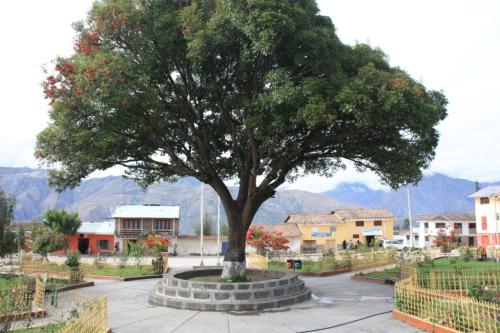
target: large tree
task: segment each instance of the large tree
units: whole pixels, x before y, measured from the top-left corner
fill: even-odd
[[[63,235],[72,235],[76,233],[78,229],[81,225],[81,221],[77,212],[69,213],[64,210],[53,209],[49,209],[44,213],[43,218],[43,223],[54,231]],[[67,244],[65,241],[64,246],[64,251],[66,254],[67,248]]]
[[[122,164],[127,170],[127,174],[145,186],[161,180],[173,181],[179,177],[192,176],[211,186],[221,198],[229,223],[229,249],[225,256],[223,276],[244,275],[245,235],[258,208],[286,181],[308,173],[330,175],[349,161],[360,170],[371,169],[393,188],[420,180],[422,169],[428,166],[438,142],[436,126],[446,115],[446,99],[442,93],[428,90],[402,70],[390,66],[383,52],[363,44],[349,46],[339,41],[330,18],[319,15],[315,0],[102,0],[95,3],[85,22],[75,24],[77,35],[74,55],[55,60],[55,71],[43,84],[51,105],[49,126],[39,134],[36,152],[38,158],[57,167],[51,174],[51,183],[60,189],[77,186],[82,179],[95,171]],[[233,198],[224,181],[236,179],[239,185],[238,193]]]
[[[10,229],[10,225],[13,215],[15,204],[15,199],[9,195],[0,188],[0,257],[16,252],[18,247],[17,245],[16,236]]]

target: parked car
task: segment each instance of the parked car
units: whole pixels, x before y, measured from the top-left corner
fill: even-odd
[[[401,250],[405,247],[403,239],[394,239],[392,240],[384,240],[383,243],[383,248],[395,248],[399,250]]]

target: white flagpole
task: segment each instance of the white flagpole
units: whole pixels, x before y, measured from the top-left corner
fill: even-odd
[[[406,188],[407,192],[408,208],[409,225],[410,237],[410,246],[413,248],[415,246],[414,242],[413,227],[412,218],[411,205],[410,194],[409,185],[407,185]]]
[[[201,259],[200,266],[204,266],[203,255],[203,237],[204,239],[203,213],[204,213],[203,208],[204,203],[203,196],[203,182],[200,182],[201,186],[199,187],[201,188],[200,192],[200,253]]]
[[[219,267],[220,263],[220,198],[221,197],[217,196],[217,264]]]

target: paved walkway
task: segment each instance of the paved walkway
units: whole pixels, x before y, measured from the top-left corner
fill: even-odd
[[[366,319],[343,325],[344,323],[383,312],[393,310],[393,286],[350,280],[350,273],[335,276],[319,278],[304,278],[306,285],[313,291],[313,299],[309,301],[284,308],[264,311],[239,313],[203,312],[173,309],[150,305],[147,300],[148,293],[159,280],[145,280],[126,282],[97,281],[95,286],[84,290],[106,294],[108,298],[110,324],[113,332],[207,332],[263,332],[267,333],[282,332],[377,332],[416,332],[419,331],[403,323],[393,319],[390,313],[374,316]]]

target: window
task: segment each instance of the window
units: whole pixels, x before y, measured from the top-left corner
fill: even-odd
[[[154,223],[154,229],[157,230],[171,230],[172,228],[172,221],[170,220],[155,220]]]
[[[380,220],[375,220],[374,222],[374,226],[382,226],[382,221]]]
[[[469,223],[469,229],[476,229],[476,223]]]
[[[406,240],[410,241],[408,240],[410,240],[410,236],[408,235],[406,235]]]
[[[353,239],[359,239],[359,234],[353,234]]]
[[[430,238],[429,236],[425,236],[425,242],[429,242]]]
[[[480,204],[489,204],[489,198],[487,197],[481,197],[480,200]]]
[[[462,229],[462,224],[460,223],[454,223],[454,229]]]
[[[487,230],[487,218],[486,216],[482,216],[481,218],[482,230]]]
[[[136,230],[141,229],[141,221],[139,220],[125,219],[123,222],[123,228],[126,229],[134,229]]]
[[[429,227],[429,223],[427,222],[424,223],[424,228],[428,228]]]
[[[98,240],[98,249],[101,250],[109,250],[109,240]]]
[[[444,223],[436,223],[435,227],[439,229],[443,228],[442,229],[446,228],[446,224]]]
[[[364,221],[356,221],[356,226],[359,227],[363,227],[364,225]]]

